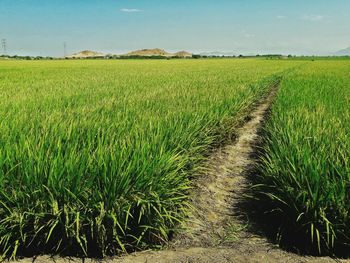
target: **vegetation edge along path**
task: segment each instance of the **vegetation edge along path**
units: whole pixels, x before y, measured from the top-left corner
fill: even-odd
[[[237,138],[232,143],[219,148],[209,156],[206,168],[206,173],[194,180],[191,201],[194,208],[194,212],[189,219],[186,231],[175,237],[169,249],[161,251],[149,251],[134,253],[127,256],[115,259],[107,262],[125,263],[168,262],[184,262],[286,262],[334,262],[332,258],[306,257],[284,251],[276,245],[272,244],[264,237],[256,235],[248,231],[246,227],[247,223],[243,215],[234,211],[250,184],[247,178],[247,174],[257,163],[257,159],[254,155],[256,147],[260,144],[261,139],[259,134],[278,90],[281,80],[277,79],[272,82],[268,95],[258,102],[245,122],[237,130]]]
[[[103,260],[103,262],[128,263],[149,262],[264,262],[279,262],[289,260],[288,262],[335,262],[329,258],[320,258],[304,257],[286,252],[271,244],[264,238],[250,233],[245,228],[246,224],[240,215],[233,213],[233,208],[237,203],[247,186],[246,172],[250,167],[255,165],[256,160],[252,156],[255,148],[259,141],[259,133],[279,86],[279,79],[271,84],[271,92],[257,104],[247,120],[237,131],[237,139],[229,145],[223,146],[215,151],[209,156],[206,168],[206,173],[194,180],[191,200],[195,209],[183,234],[176,236],[168,249],[161,251],[152,251],[136,252],[132,254]],[[41,256],[34,259],[30,258],[20,260],[20,262],[46,262],[50,260],[57,262],[86,262],[87,260],[71,258],[67,259],[58,257],[52,258]]]

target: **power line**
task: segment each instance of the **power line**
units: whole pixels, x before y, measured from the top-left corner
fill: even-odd
[[[3,55],[7,55],[7,43],[6,39],[2,39],[1,41],[1,45],[3,50]]]

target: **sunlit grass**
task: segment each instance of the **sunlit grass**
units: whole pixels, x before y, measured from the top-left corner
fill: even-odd
[[[185,218],[188,210],[187,196],[189,187],[189,177],[202,161],[209,147],[228,138],[250,110],[253,103],[266,93],[273,76],[293,66],[297,62],[253,60],[172,60],[168,61],[84,61],[20,62],[8,61],[0,63],[0,247],[4,256],[13,256],[17,254],[48,253],[101,256],[163,243]]]
[[[268,206],[279,227],[279,237],[282,244],[289,244],[305,252],[320,254],[326,254],[349,255],[350,229],[350,187],[350,139],[349,135],[350,127],[350,65],[348,61],[316,61],[298,70],[284,79],[272,110],[272,114],[265,130],[266,135],[264,147],[265,156],[262,160],[261,169],[263,174],[259,179],[260,185],[255,187],[255,191],[261,193],[260,197]]]

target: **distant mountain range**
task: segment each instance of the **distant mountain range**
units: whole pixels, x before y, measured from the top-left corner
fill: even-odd
[[[185,51],[180,51],[175,53],[171,53],[164,50],[164,49],[155,48],[153,49],[145,49],[137,50],[124,54],[120,55],[106,54],[99,52],[88,50],[81,51],[72,55],[66,56],[66,58],[73,59],[98,58],[115,57],[163,57],[168,58],[175,57],[186,58],[190,58],[194,55],[192,53]],[[233,52],[228,52],[215,51],[211,52],[203,52],[198,55],[211,57],[216,56],[221,56],[219,57],[225,56],[229,57],[237,55],[237,54]],[[338,51],[333,53],[329,53],[329,55],[338,56],[350,56],[350,47]]]
[[[122,56],[133,56],[150,57],[154,56],[173,57],[180,57],[184,58],[188,57],[192,57],[192,54],[186,51],[181,51],[174,53],[170,53],[162,49],[156,48],[154,49],[145,49],[133,51],[128,53]]]
[[[126,54],[120,55],[115,55],[115,56],[120,57],[155,57],[153,56],[162,57],[175,57],[188,58],[192,57],[192,53],[190,53],[186,51],[181,51],[174,53],[170,53],[162,49],[156,48],[154,49],[145,49],[133,51]],[[79,52],[72,55],[67,56],[65,57],[71,59],[98,58],[102,58],[110,56],[114,56],[113,55],[110,54],[106,55],[102,53],[94,51],[86,50]]]
[[[79,52],[72,55],[66,56],[66,58],[94,58],[105,57],[105,54],[98,52],[88,50],[84,50],[84,51]]]
[[[339,56],[350,56],[350,47],[348,47],[348,48],[340,50],[334,53],[334,55]]]

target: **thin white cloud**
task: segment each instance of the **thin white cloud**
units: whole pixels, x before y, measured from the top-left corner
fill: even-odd
[[[304,20],[311,21],[320,21],[324,19],[325,17],[325,16],[317,14],[311,14],[307,15],[305,15],[301,18]]]
[[[142,10],[133,8],[124,8],[120,9],[121,12],[132,13],[138,12],[142,12]]]
[[[278,14],[277,19],[285,19],[287,17],[283,15],[279,15]]]

